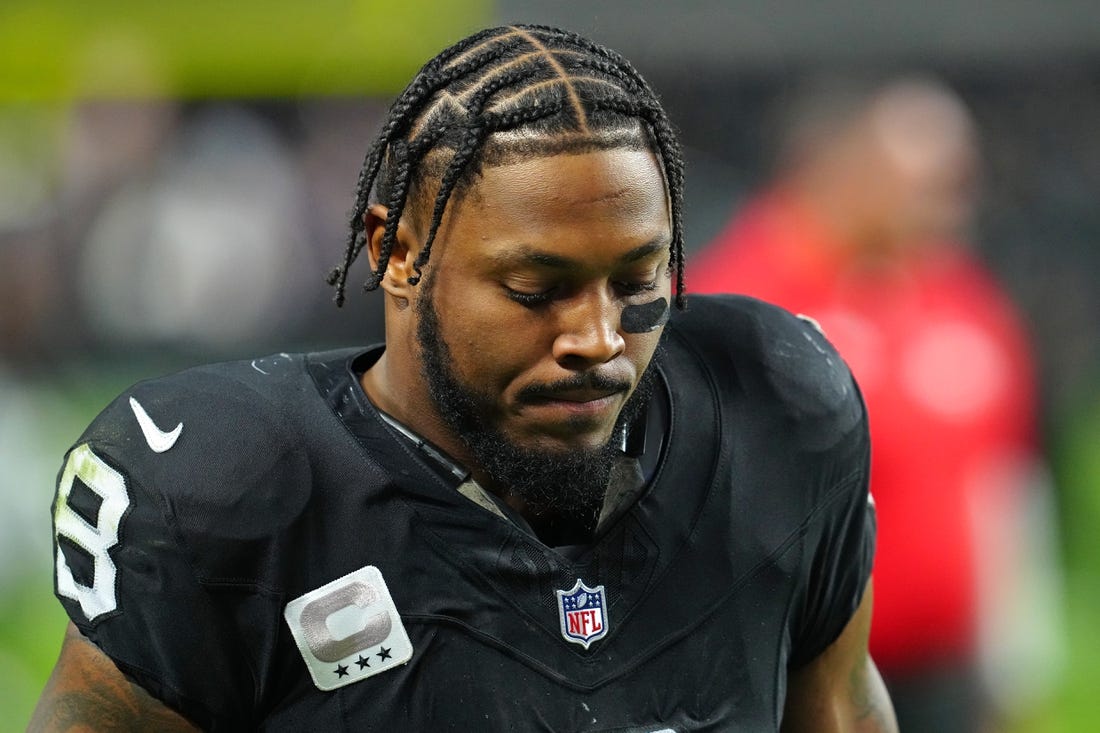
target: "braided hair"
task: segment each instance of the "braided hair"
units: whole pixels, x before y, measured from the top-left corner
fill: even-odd
[[[679,143],[656,95],[630,63],[618,54],[574,33],[538,25],[519,25],[483,30],[448,48],[425,64],[393,104],[383,127],[368,152],[360,172],[344,258],[328,277],[338,307],[344,303],[349,269],[366,244],[364,216],[372,200],[388,206],[377,265],[363,286],[367,292],[381,285],[396,238],[398,224],[409,203],[431,208],[426,237],[407,282],[418,284],[449,201],[484,165],[517,158],[620,147],[646,147],[658,154],[668,189],[672,231],[669,266],[676,274],[676,305],[684,308],[682,207],[683,165]],[[438,192],[430,203],[419,193],[429,179],[438,180]]]

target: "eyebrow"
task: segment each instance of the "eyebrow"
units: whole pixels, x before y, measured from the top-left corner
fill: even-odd
[[[577,261],[554,253],[524,245],[515,250],[505,253],[490,255],[491,259],[501,266],[514,266],[527,264],[559,269],[571,269],[580,265]],[[659,236],[626,252],[617,260],[617,264],[627,264],[639,261],[655,253],[669,249],[670,241],[667,237]]]

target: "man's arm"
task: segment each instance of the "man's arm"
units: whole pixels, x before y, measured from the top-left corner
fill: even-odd
[[[142,731],[155,730],[170,733],[194,732],[199,729],[127,678],[101,650],[88,640],[70,623],[67,629],[59,659],[40,698],[27,730],[36,733],[43,731]]]
[[[838,638],[816,658],[790,675],[782,725],[782,733],[897,733],[897,723],[886,688],[868,652],[873,590],[869,581],[860,605]]]

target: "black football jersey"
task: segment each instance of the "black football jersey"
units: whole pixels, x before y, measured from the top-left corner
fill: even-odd
[[[250,361],[204,366],[136,385],[107,407],[65,457],[54,506],[56,591],[71,618],[128,676],[205,728],[342,731],[773,731],[779,728],[788,671],[813,659],[837,637],[861,600],[873,557],[874,517],[867,490],[869,447],[864,407],[846,366],[812,324],[747,297],[697,297],[667,326],[657,367],[668,423],[651,478],[631,505],[601,526],[591,545],[565,553],[456,490],[461,481],[380,416],[362,391],[356,374],[376,359],[382,347],[305,355],[280,354]]]

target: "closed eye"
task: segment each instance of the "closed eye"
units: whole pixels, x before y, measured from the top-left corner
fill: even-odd
[[[615,287],[623,295],[628,296],[637,295],[656,290],[658,286],[658,282],[655,280],[644,282],[621,282],[615,283]]]
[[[522,305],[529,307],[536,307],[547,303],[552,299],[558,288],[552,288],[534,293],[516,290],[507,286],[503,286],[506,294],[510,299]]]
[[[536,292],[529,292],[514,289],[505,285],[504,289],[506,294],[511,300],[527,307],[537,307],[548,303],[552,300],[561,292],[561,288],[556,286],[548,289]],[[659,284],[657,280],[642,282],[616,282],[612,284],[621,297],[631,297],[656,290]]]

